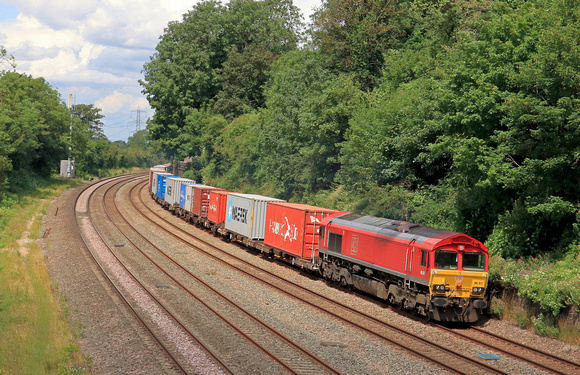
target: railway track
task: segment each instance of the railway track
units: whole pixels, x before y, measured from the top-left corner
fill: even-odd
[[[156,219],[151,218],[131,200],[134,208],[169,235],[198,251],[202,252],[220,262],[262,282],[300,301],[325,312],[342,321],[390,343],[423,359],[431,362],[453,373],[496,373],[500,374],[507,373],[500,369],[490,366],[482,360],[471,358],[458,351],[454,351],[429,341],[419,336],[403,330],[395,326],[353,309],[345,305],[312,292],[305,288],[246,262],[242,259],[224,251],[180,228],[175,226],[149,208],[142,198],[144,185],[142,185],[136,194],[136,184],[131,190],[130,194],[137,195],[141,206]],[[192,241],[200,242],[205,246],[210,247],[212,251],[206,251]],[[189,241],[183,237],[193,239]],[[179,236],[173,232],[179,232]],[[230,261],[224,260],[229,257]]]
[[[148,253],[143,249],[144,243],[138,244],[130,238],[129,230],[140,236],[139,231],[124,218],[116,204],[114,186],[110,186],[103,200],[104,209],[108,218],[136,252],[133,252],[133,258],[137,252],[153,265],[173,283],[204,307],[203,311],[197,312],[206,318],[216,317],[225,325],[254,346],[289,373],[312,374],[338,374],[338,371],[252,314],[181,265],[165,252],[144,237],[141,237],[149,248],[155,251]],[[237,344],[235,349],[229,351],[232,356],[219,359],[222,364],[229,364],[228,368],[235,368],[236,357],[241,355],[239,348],[243,344]],[[193,280],[205,290],[200,292],[186,285]],[[221,331],[226,328],[216,324],[215,331]],[[251,356],[251,352],[242,355]]]
[[[75,209],[74,214],[77,228],[87,250],[98,267],[116,293],[124,303],[128,310],[132,312],[134,317],[149,334],[149,336],[161,349],[172,362],[179,372],[186,373],[185,369],[181,365],[149,323],[140,315],[137,309],[125,295],[115,282],[115,278],[110,275],[108,268],[97,254],[99,250],[101,251],[109,247],[92,224],[92,221],[89,209],[91,197],[98,188],[111,181],[121,180],[126,181],[133,178],[128,178],[124,179],[121,177],[111,179],[92,185],[83,191],[77,198],[75,202]]]
[[[438,327],[441,329],[463,339],[473,342],[497,352],[499,354],[508,356],[531,364],[535,367],[553,374],[580,374],[580,363],[568,360],[518,342],[514,340],[491,333],[477,327],[472,327],[466,331],[461,331],[442,327]]]
[[[128,178],[116,178],[104,181],[91,186],[80,195],[75,204],[75,216],[80,234],[90,254],[106,279],[113,288],[116,294],[143,328],[171,362],[173,369],[180,373],[233,373],[230,369],[214,357],[215,364],[209,363],[207,358],[203,361],[201,366],[192,367],[192,361],[188,361],[185,357],[193,355],[202,356],[208,351],[201,351],[193,345],[204,345],[198,342],[193,343],[189,340],[197,341],[167,309],[129,270],[120,260],[111,246],[105,238],[94,217],[94,208],[95,194],[107,184],[123,184],[136,178]]]

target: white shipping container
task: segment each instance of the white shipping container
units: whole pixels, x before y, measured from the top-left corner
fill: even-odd
[[[165,197],[165,201],[171,206],[176,203],[179,205],[181,186],[184,183],[193,183],[194,181],[185,178],[177,177],[167,177],[166,186]]]
[[[251,194],[229,193],[227,199],[227,208],[225,224],[225,229],[251,239],[258,240],[264,240],[266,220],[267,202],[282,201],[282,200],[274,198]]]
[[[190,212],[192,211],[193,199],[193,186],[199,185],[200,184],[190,183],[189,184],[185,184],[185,198],[184,207],[182,207],[185,211]]]

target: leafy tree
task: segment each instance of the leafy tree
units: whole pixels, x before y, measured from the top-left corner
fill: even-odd
[[[579,240],[574,225],[579,205],[578,194],[580,129],[577,124],[580,57],[577,41],[580,35],[574,25],[578,18],[580,6],[566,1],[538,0],[508,4],[498,1],[493,4],[493,14],[475,23],[475,29],[470,33],[464,33],[447,56],[445,68],[455,97],[446,103],[447,114],[441,124],[447,131],[432,148],[451,155],[453,162],[450,177],[459,185],[460,195],[458,208],[465,221],[463,226],[483,239],[492,234],[489,243],[491,250],[512,257],[538,254],[548,251],[564,252],[570,243]]]
[[[442,132],[437,122],[442,115],[438,101],[447,94],[444,87],[437,81],[426,79],[417,79],[392,91],[379,89],[369,95],[368,106],[361,106],[353,116],[342,150],[342,168],[339,174],[340,181],[356,190],[365,190],[375,185],[383,186],[391,184],[408,188],[413,190],[420,186],[438,183],[440,179],[444,178],[449,167],[448,158],[429,151],[429,147]]]
[[[220,178],[215,180],[219,185],[225,188],[251,192],[258,181],[255,178],[260,153],[259,146],[259,133],[261,118],[259,114],[246,114],[236,118],[232,121],[222,130],[217,138],[218,144],[216,148],[221,157],[221,171]]]
[[[216,96],[216,101],[214,105],[214,110],[230,120],[243,114],[255,110],[264,106],[265,99],[263,91],[263,87],[267,80],[267,72],[275,59],[275,55],[263,45],[251,44],[241,52],[232,49],[222,69],[220,69],[220,74],[219,78],[222,83],[222,89]]]
[[[88,124],[88,131],[92,132],[94,138],[99,138],[104,139],[106,137],[103,131],[104,123],[100,120],[105,117],[101,113],[102,109],[94,107],[94,104],[79,104],[74,106],[73,110],[74,116],[84,123]]]
[[[342,72],[353,72],[363,88],[370,89],[376,86],[381,75],[384,62],[383,54],[390,49],[399,47],[408,34],[410,27],[406,13],[409,5],[407,0],[325,0],[314,16],[314,28],[313,32],[315,45],[320,49],[321,53],[329,58],[329,66],[333,71]]]
[[[5,72],[0,75],[0,139],[2,140],[0,148],[0,178],[4,180],[9,172],[16,173],[23,171],[28,171],[43,176],[49,176],[59,164],[59,160],[66,154],[70,115],[59,95],[44,79],[32,77],[13,72]]]
[[[134,133],[128,138],[127,145],[128,148],[132,148],[137,149],[146,150],[149,148],[150,144],[149,139],[148,141],[147,134],[148,134],[147,129],[143,129]]]
[[[240,67],[239,54],[256,55],[250,51],[243,53],[247,47],[253,45],[265,46],[266,50],[275,55],[296,48],[299,38],[298,32],[301,26],[297,10],[289,0],[268,0],[264,1],[244,0],[233,0],[225,6],[216,1],[206,1],[196,4],[192,10],[183,16],[183,21],[170,23],[156,48],[156,52],[144,67],[144,79],[140,81],[144,92],[156,113],[149,125],[151,139],[156,142],[171,155],[177,155],[180,147],[180,135],[192,110],[198,110],[210,105],[215,100],[219,101],[221,111],[231,107],[223,96],[216,98],[225,82],[230,93],[234,90],[236,94],[243,94],[237,101],[232,101],[234,110],[239,110],[239,106],[261,95],[253,93],[246,98],[245,93],[235,89],[241,87],[233,81],[246,82],[247,78],[233,76],[239,71],[241,75],[246,75],[249,68]],[[248,84],[241,84],[242,88],[255,87],[261,79],[251,77]],[[250,67],[260,75],[261,67]],[[223,68],[229,57],[235,60]],[[193,133],[192,137],[199,137],[201,133]],[[268,57],[264,61],[267,66]]]
[[[0,45],[0,68],[15,68],[16,66],[14,59],[14,56],[7,51],[4,47]]]
[[[287,53],[274,63],[270,79],[266,87],[266,109],[262,112],[263,120],[259,131],[260,143],[260,178],[276,186],[275,194],[287,198],[293,194],[297,197],[305,193],[330,186],[339,167],[338,156],[351,113],[362,100],[360,91],[349,76],[336,76],[323,67],[323,58],[318,52],[304,50]]]

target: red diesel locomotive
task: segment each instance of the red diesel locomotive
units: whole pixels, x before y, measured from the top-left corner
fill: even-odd
[[[326,218],[321,222],[319,247],[320,273],[324,277],[372,294],[393,304],[439,321],[475,322],[480,318],[488,304],[484,298],[488,279],[488,250],[482,243],[464,234],[422,226],[400,221],[344,212]]]

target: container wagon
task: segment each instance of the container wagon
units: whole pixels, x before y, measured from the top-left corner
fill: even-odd
[[[317,263],[319,240],[320,240],[319,231],[321,221],[326,217],[337,213],[339,211],[303,204],[280,202],[268,202],[264,240],[261,250],[270,252],[272,255],[295,265],[312,270],[318,269],[318,261]]]

